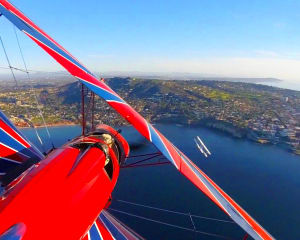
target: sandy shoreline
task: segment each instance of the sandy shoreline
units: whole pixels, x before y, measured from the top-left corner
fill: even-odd
[[[48,124],[47,127],[57,127],[72,126],[80,126],[80,124],[66,123],[60,123],[56,124]],[[32,127],[27,127],[19,126],[15,126],[19,129],[32,129]],[[35,126],[35,128],[45,128],[45,126]]]

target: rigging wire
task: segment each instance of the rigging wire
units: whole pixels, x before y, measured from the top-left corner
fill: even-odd
[[[0,66],[0,69],[5,69],[6,70],[11,69],[19,71],[26,73],[27,73],[27,71],[23,69],[17,68],[12,66],[10,67],[4,67]]]
[[[193,226],[193,228],[196,232],[196,227],[194,222],[193,219],[193,218],[189,212],[189,215],[191,222]]]
[[[25,61],[24,55],[22,50],[15,26],[13,26],[14,31],[18,46],[21,57],[23,62],[24,68],[26,72],[27,78],[30,84],[32,92],[33,92],[35,100],[37,104],[37,108],[39,112],[39,114],[43,122],[43,124],[46,130],[49,140],[51,142],[53,149],[54,147],[54,146],[49,130],[44,117],[41,109],[39,103],[37,95],[35,89],[34,91],[33,83],[33,79],[31,78],[29,73],[27,69],[27,65]]]
[[[29,69],[26,70],[21,68],[17,68],[12,66],[10,67],[13,68],[15,70],[17,70],[23,72],[27,72],[31,73],[29,72],[36,73],[51,73],[49,74],[57,73],[58,72],[37,70]],[[4,69],[7,70],[11,69],[9,67],[1,66],[0,65],[0,69]],[[60,75],[61,74],[67,76],[69,76],[69,74],[63,72],[59,72]],[[74,79],[78,80],[75,78],[74,78]]]
[[[8,57],[4,43],[1,36],[0,37],[0,41],[6,58],[8,65],[8,66],[10,70],[16,85],[17,88],[18,86],[18,82],[14,73],[13,68]],[[43,149],[43,151],[45,151],[44,146],[44,145],[40,136],[38,133],[37,129],[34,127],[33,127],[37,136],[38,139]],[[25,108],[27,114],[29,117],[29,113],[28,108]]]
[[[227,223],[235,224],[235,222],[229,220],[225,220],[221,219],[208,217],[196,215],[188,213],[186,213],[170,210],[165,209],[161,208],[159,208],[147,205],[140,204],[128,201],[117,199],[113,199],[116,201],[120,202],[137,206],[151,209],[166,212],[181,215],[198,218],[207,220],[216,221],[220,222]]]
[[[233,240],[233,239],[223,235],[206,232],[197,230],[194,229],[181,226],[169,223],[157,220],[130,213],[123,211],[118,210],[110,207],[109,210],[123,214],[133,217],[148,221],[171,227],[177,228],[182,230],[191,231],[196,233],[210,236],[215,237],[222,239]]]
[[[0,35],[0,39],[3,50],[8,64],[8,66],[10,70],[14,80],[16,84],[16,87],[18,87],[18,83],[12,68],[12,66],[8,57],[3,41],[1,36]]]
[[[156,152],[154,153],[144,154],[138,155],[134,155],[127,157],[127,159],[141,157],[147,156],[158,155],[162,155],[161,152]]]
[[[160,160],[164,160],[163,159],[159,159],[159,161],[158,162],[150,163],[141,164],[137,164],[129,165],[130,166],[124,165],[119,168],[125,169],[130,168],[144,167],[155,166],[161,165],[170,164],[172,163],[169,161],[160,162]]]
[[[155,159],[153,158],[161,157],[161,154],[155,154],[157,155],[153,155],[144,159],[136,161],[132,163],[129,163],[123,166],[132,166],[137,164],[140,163],[150,160]]]

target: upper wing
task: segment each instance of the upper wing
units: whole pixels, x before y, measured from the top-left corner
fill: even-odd
[[[9,182],[7,178],[7,174],[9,173],[9,180],[14,180],[10,178],[16,177],[15,174],[10,174],[11,172],[17,173],[15,170],[20,168],[27,164],[28,159],[32,162],[40,161],[44,157],[42,153],[40,153],[38,149],[27,140],[13,124],[0,110],[0,174],[2,178],[1,181],[5,180]]]
[[[76,59],[37,26],[29,19],[6,0],[0,0],[0,12],[5,16],[22,31],[48,53],[68,71],[91,90],[101,97],[125,119],[133,125],[142,135],[156,146],[168,160],[170,160],[176,168],[200,189],[239,225],[255,239],[273,239],[271,235],[265,230],[237,204],[203,172],[196,166],[181,152],[158,131],[130,106],[116,93],[108,86],[104,82],[100,81]]]
[[[84,240],[138,240],[142,240],[144,239],[127,226],[120,221],[105,210],[103,210],[100,215],[97,219],[92,226],[89,231],[83,239]]]

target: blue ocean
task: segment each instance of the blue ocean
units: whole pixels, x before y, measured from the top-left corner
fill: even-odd
[[[224,134],[206,128],[169,125],[156,125],[157,128],[188,156],[209,176],[267,230],[277,239],[299,240],[300,234],[300,157],[276,146],[258,144],[246,140],[236,139]],[[219,239],[223,236],[229,239],[242,239],[245,234],[237,224],[194,217],[192,223],[189,216],[147,208],[123,202],[124,201],[210,218],[225,220],[231,220],[199,190],[187,180],[171,165],[156,166],[122,169],[117,185],[113,193],[113,201],[111,208],[134,215],[143,217],[147,219],[134,217],[120,212],[112,211],[114,215],[146,239],[171,239],[175,240]],[[53,142],[56,147],[79,135],[81,130],[79,126],[50,127],[51,141],[48,137],[44,128],[37,129],[42,137],[44,144],[40,145],[32,129],[25,129],[21,131],[43,150],[50,148]],[[143,144],[138,150],[132,151],[132,155],[152,153],[158,150],[148,143],[132,127],[122,127],[122,133],[132,146]],[[212,153],[211,157],[205,158],[196,147],[193,140],[198,134]],[[212,233],[221,236],[211,236],[204,233]],[[195,227],[198,232],[191,231]],[[162,224],[157,222],[167,223],[171,225]]]

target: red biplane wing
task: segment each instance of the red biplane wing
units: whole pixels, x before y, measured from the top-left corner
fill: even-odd
[[[0,173],[2,181],[6,175],[10,172],[15,170],[20,166],[25,164],[29,160],[33,162],[39,161],[44,157],[34,145],[28,141],[6,116],[0,111]]]
[[[97,219],[92,226],[89,231],[83,239],[84,240],[138,240],[142,240],[144,239],[123,223],[119,220],[113,216],[107,211],[103,210],[100,215]]]
[[[104,82],[100,81],[85,67],[75,58],[49,36],[22,13],[6,0],[0,0],[0,12],[30,38],[48,53],[70,73],[91,90],[101,97],[125,119],[130,123],[148,140],[153,143],[168,160],[185,176],[202,191],[217,205],[250,235],[255,239],[273,239],[271,235],[264,229],[251,217],[202,171],[167,139],[130,106],[116,93],[108,86]]]

